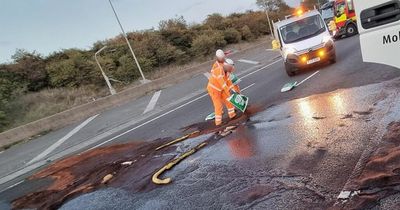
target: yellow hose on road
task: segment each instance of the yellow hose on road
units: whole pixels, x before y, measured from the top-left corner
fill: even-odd
[[[163,179],[158,178],[161,174],[170,169],[180,162],[184,159],[188,157],[196,152],[202,148],[207,145],[207,142],[203,142],[190,150],[186,152],[177,158],[173,160],[157,171],[152,177],[152,182],[159,185],[164,184],[168,184],[172,181],[171,178],[167,178]]]
[[[157,151],[164,148],[174,144],[178,143],[187,139],[192,136],[197,134],[201,132],[198,131],[195,131],[182,137],[174,140],[158,147],[155,150]]]

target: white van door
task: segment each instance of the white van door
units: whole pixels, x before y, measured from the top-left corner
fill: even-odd
[[[360,41],[362,54],[364,62],[371,62],[385,64],[400,68],[400,0],[354,0],[355,7],[356,11],[358,28],[360,33]]]

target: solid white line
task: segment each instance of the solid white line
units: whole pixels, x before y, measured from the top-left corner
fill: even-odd
[[[156,92],[155,92],[149,103],[146,108],[144,112],[142,113],[144,114],[154,109],[155,106],[161,94],[161,90],[160,90]]]
[[[319,71],[317,71],[305,79],[301,81],[301,82],[296,85],[296,87],[300,85],[312,77],[319,73]]]
[[[203,75],[208,79],[210,78],[211,74],[209,72],[205,72]]]
[[[49,147],[44,151],[27,163],[27,165],[29,165],[42,159],[57,148],[58,147],[64,142],[67,140],[88,124],[90,122],[98,116],[99,115],[96,115],[89,118],[71,131],[65,136]]]
[[[20,181],[4,189],[0,191],[0,193],[3,192],[4,192],[20,184],[24,182],[24,180]]]
[[[242,59],[238,60],[238,61],[244,63],[252,64],[256,65],[260,63],[260,62],[248,60]]]
[[[184,107],[207,96],[209,94],[205,94],[200,96],[199,97],[192,100],[177,107],[167,112],[152,119],[137,126],[122,133],[110,139],[88,149],[89,150],[99,147],[116,139],[126,134],[146,125],[167,115]],[[244,91],[249,88],[255,85],[255,83],[252,84],[242,89],[242,91]]]

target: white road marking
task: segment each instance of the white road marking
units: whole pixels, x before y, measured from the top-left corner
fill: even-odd
[[[27,163],[26,165],[29,165],[40,160],[41,160],[58,147],[64,142],[67,140],[88,124],[90,122],[98,116],[99,115],[96,115],[89,118],[71,131],[65,136],[49,147],[44,151]]]
[[[146,108],[144,112],[142,113],[144,114],[154,109],[155,106],[161,94],[161,90],[160,90],[156,92],[155,92],[149,103]]]
[[[210,78],[211,74],[209,72],[205,72],[203,75],[208,79]]]
[[[321,71],[317,71],[311,75],[297,84],[296,87],[300,85],[314,76],[320,72]]]
[[[240,78],[242,79],[252,75],[271,66],[281,61],[283,59],[281,59],[274,61],[274,62],[267,65],[263,67],[248,74]]]
[[[207,96],[208,96],[208,94],[204,94],[194,99],[175,108],[169,111],[150,120],[139,125],[120,134],[114,137],[95,146],[94,146],[87,150],[86,151],[99,147],[116,139],[139,128],[163,117],[186,106]],[[255,85],[255,83],[252,84],[242,89],[242,91],[244,91],[249,88]]]
[[[242,89],[241,91],[244,91],[250,88],[256,84],[254,83]]]
[[[237,61],[239,61],[239,62],[251,64],[256,65],[260,63],[260,62],[248,60],[242,59],[241,59]]]
[[[24,180],[20,181],[4,189],[0,191],[0,193],[8,190],[24,182]]]

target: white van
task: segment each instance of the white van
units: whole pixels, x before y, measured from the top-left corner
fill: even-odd
[[[279,48],[284,61],[286,71],[289,76],[294,76],[297,72],[306,67],[323,62],[335,63],[336,59],[335,44],[325,23],[320,14],[316,9],[305,13],[299,12],[295,15],[285,20],[274,23],[274,33],[278,47]]]
[[[361,0],[354,0],[355,7],[358,20],[357,20],[360,36],[360,41],[362,54],[364,62],[371,62],[389,65],[400,68],[400,58],[399,60],[400,52],[400,0],[375,0],[371,1]]]

